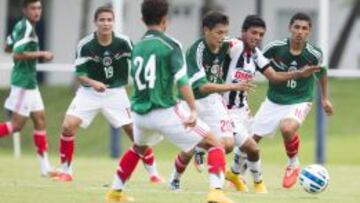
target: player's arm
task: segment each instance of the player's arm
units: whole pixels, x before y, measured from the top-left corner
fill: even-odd
[[[94,91],[100,92],[104,92],[107,88],[107,86],[103,83],[92,79],[84,75],[78,75],[77,77],[80,83],[90,86],[96,90]]]
[[[321,75],[319,80],[321,91],[321,101],[323,108],[327,115],[331,115],[335,112],[334,111],[332,104],[329,99],[328,94],[328,89],[327,87],[328,83],[328,79],[327,74],[325,69],[324,71]]]
[[[199,87],[200,92],[203,93],[209,94],[212,93],[221,93],[229,91],[249,91],[256,87],[256,86],[249,81],[242,81],[238,83],[229,83],[221,84],[211,83],[209,82],[204,84]]]
[[[308,77],[314,73],[320,71],[320,67],[318,66],[307,66],[299,70],[292,71],[288,72],[278,72],[274,70],[271,66],[268,66],[264,71],[263,69],[262,74],[269,80],[273,83],[279,83],[287,81],[292,79],[296,79],[306,77]]]
[[[53,54],[51,52],[47,51],[35,51],[33,52],[25,51],[23,52],[14,52],[13,57],[16,60],[30,60],[37,59],[41,58],[47,61],[51,60],[53,58]]]

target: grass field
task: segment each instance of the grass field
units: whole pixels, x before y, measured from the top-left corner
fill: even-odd
[[[330,84],[330,95],[337,114],[328,120],[327,153],[327,166],[331,179],[329,188],[321,195],[309,195],[299,189],[299,187],[286,191],[280,187],[281,178],[286,159],[280,138],[277,134],[274,139],[266,139],[261,143],[262,157],[264,168],[264,176],[270,193],[266,195],[244,194],[238,194],[228,187],[229,195],[237,202],[314,202],[318,203],[327,202],[359,202],[360,196],[360,156],[358,152],[360,140],[360,107],[360,92],[355,88],[360,87],[360,80],[349,80],[331,79]],[[74,202],[103,202],[104,195],[108,188],[103,186],[110,183],[118,161],[108,159],[108,126],[105,121],[100,115],[89,129],[79,131],[76,139],[75,162],[74,167],[75,181],[68,184],[54,182],[39,176],[37,162],[35,158],[31,135],[32,127],[30,122],[22,133],[22,143],[24,156],[17,160],[12,157],[12,143],[10,137],[0,139],[0,203],[17,202],[49,202],[53,203]],[[193,203],[204,202],[207,189],[207,174],[198,174],[191,166],[185,175],[183,181],[183,193],[173,193],[167,190],[165,185],[151,186],[143,169],[139,167],[129,183],[128,192],[135,197],[138,203],[160,203],[164,202],[183,203]],[[72,98],[73,94],[72,89],[65,87],[42,87],[41,90],[45,101],[51,158],[54,164],[58,163],[58,143],[60,128],[64,113]],[[302,139],[300,155],[303,166],[314,162],[314,131],[315,127],[314,108],[300,131]],[[165,142],[155,148],[155,152],[161,173],[166,177],[170,174],[173,159],[177,151],[174,147]],[[252,109],[257,109],[265,94],[265,84],[259,84],[256,92],[250,96]],[[0,103],[4,102],[9,90],[0,90]],[[0,120],[4,120],[4,116],[0,114]],[[129,145],[126,137],[124,145]]]

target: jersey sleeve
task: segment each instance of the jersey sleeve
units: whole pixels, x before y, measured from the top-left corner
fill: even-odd
[[[274,47],[273,43],[270,43],[266,45],[262,51],[264,57],[268,58],[269,59],[273,58],[273,57],[275,53],[275,45]]]
[[[256,56],[254,60],[255,63],[258,71],[263,72],[268,68],[270,63],[269,59],[265,57],[261,51],[256,47],[255,50],[255,56]]]
[[[35,41],[34,37],[31,37],[32,32],[33,34],[33,29],[31,25],[25,21],[26,22],[21,22],[16,25],[9,39],[8,38],[9,42],[8,47],[9,45],[12,49],[14,53],[21,53],[27,51],[33,51],[32,48],[31,42]]]
[[[228,54],[231,59],[235,58],[238,54],[243,52],[244,47],[243,42],[235,38],[230,40],[229,41],[229,50]]]
[[[180,86],[188,83],[187,71],[187,67],[186,62],[184,58],[184,56],[180,47],[176,47],[171,51],[170,60],[170,64],[172,71],[173,76],[174,74],[175,82]]]
[[[191,49],[189,49],[186,55],[186,59],[188,66],[188,75],[190,79],[190,83],[193,89],[197,89],[201,86],[207,83],[208,83],[203,65],[202,64],[202,54],[198,51],[194,51]]]
[[[328,66],[328,65],[324,63],[323,59],[323,55],[321,51],[322,50],[318,50],[320,54],[316,57],[317,59],[317,63],[316,65],[320,66],[320,71],[315,73],[316,78],[320,78],[322,76],[327,74]]]
[[[74,61],[75,70],[75,74],[78,76],[88,76],[88,71],[87,66],[88,66],[91,59],[91,57],[86,54],[86,49],[87,47],[80,42],[78,45],[76,53],[75,62]]]

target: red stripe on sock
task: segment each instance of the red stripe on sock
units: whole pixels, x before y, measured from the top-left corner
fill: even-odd
[[[145,153],[143,157],[141,157],[142,161],[146,164],[149,165],[153,165],[154,163],[155,157],[154,159],[154,154],[152,148],[149,147]]]
[[[61,163],[63,163],[67,162],[69,166],[73,158],[74,148],[74,135],[70,135],[62,134],[60,140],[60,155]]]
[[[133,172],[136,167],[140,157],[133,149],[128,149],[121,158],[119,162],[119,165],[116,172],[119,177],[122,181],[123,182],[127,181]]]
[[[12,124],[9,122],[2,122],[4,123],[0,123],[0,137],[4,137],[12,133],[13,129],[12,128]]]
[[[33,140],[35,145],[37,149],[37,153],[41,156],[48,150],[48,144],[47,140],[46,131],[37,131],[35,130],[33,134]]]
[[[208,169],[209,173],[213,173],[218,174],[222,172],[224,173],[225,171],[226,160],[225,159],[225,152],[223,148],[219,147],[213,147],[208,150],[208,159],[207,161],[208,165]]]
[[[296,132],[291,140],[286,142],[287,141],[284,141],[284,145],[286,150],[286,152],[289,158],[291,158],[295,156],[296,155],[297,155],[300,144],[300,141],[298,133]]]

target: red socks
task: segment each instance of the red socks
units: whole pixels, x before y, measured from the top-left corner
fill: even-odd
[[[123,183],[127,181],[136,167],[140,157],[135,151],[132,146],[129,150],[127,150],[121,158],[119,164],[118,169],[117,167],[116,173]]]
[[[178,173],[181,174],[185,171],[187,164],[185,163],[184,162],[181,158],[180,155],[177,155],[176,159],[175,160],[175,168]]]
[[[152,148],[149,147],[145,153],[143,157],[141,157],[142,161],[146,164],[151,166],[152,165],[154,164],[154,156]]]
[[[43,156],[44,152],[46,152],[48,148],[47,138],[46,136],[46,132],[45,130],[41,131],[38,130],[34,130],[33,136],[33,140],[35,145],[37,149],[37,153],[41,156]]]
[[[4,137],[12,133],[13,130],[11,122],[2,122],[4,123],[0,123],[0,137]]]
[[[71,136],[69,135],[62,134],[60,140],[60,153],[61,163],[67,162],[70,165],[71,162],[73,157],[74,149],[74,135]]]
[[[297,132],[295,132],[293,138],[289,141],[284,141],[284,145],[286,150],[286,152],[289,158],[291,158],[295,156],[296,155],[297,155],[300,143],[299,136]]]
[[[221,172],[225,173],[225,164],[226,166],[225,154],[224,149],[220,147],[213,147],[208,150],[208,159],[207,161],[208,165],[208,169],[209,173],[213,173],[218,174]]]

